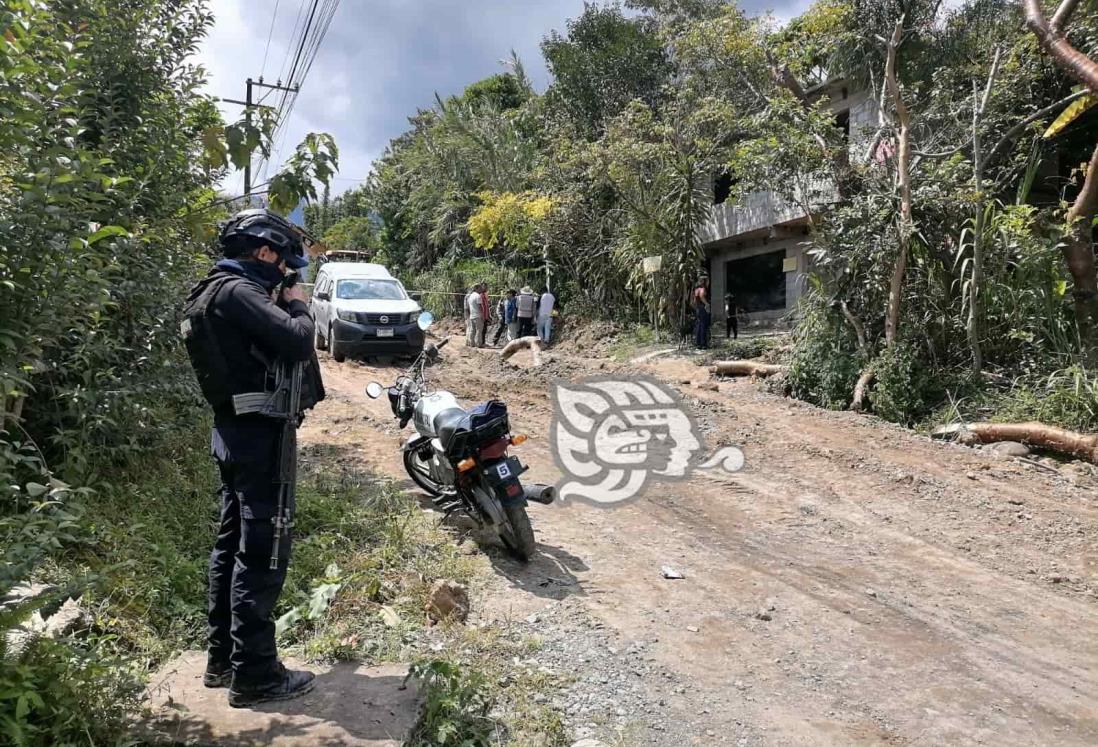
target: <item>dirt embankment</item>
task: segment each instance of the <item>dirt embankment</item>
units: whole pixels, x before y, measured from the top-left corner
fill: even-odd
[[[549,384],[554,378],[573,379],[592,373],[648,371],[682,390],[710,449],[733,443],[745,450],[747,467],[736,475],[659,484],[641,499],[612,510],[582,506],[530,507],[541,555],[525,567],[492,553],[493,578],[475,601],[475,623],[519,622],[543,637],[539,665],[572,676],[572,686],[544,696],[562,712],[575,737],[598,736],[629,745],[897,744],[1092,745],[1098,742],[1098,487],[1092,469],[1055,470],[979,450],[935,442],[868,417],[828,412],[769,394],[750,381],[721,382],[715,391],[696,387],[708,374],[686,358],[655,358],[644,364],[615,364],[602,348],[580,351],[570,343],[552,351],[542,369],[500,364],[493,350],[467,350],[455,339],[431,376],[464,400],[506,399],[514,426],[532,437],[517,453],[531,468],[531,480],[554,481],[558,476],[549,453]],[[366,400],[361,393],[369,379],[392,380],[394,369],[324,360],[330,395],[302,434],[305,442],[344,443],[361,462],[399,479],[398,434],[385,404]],[[661,577],[664,564],[683,572],[681,581]]]

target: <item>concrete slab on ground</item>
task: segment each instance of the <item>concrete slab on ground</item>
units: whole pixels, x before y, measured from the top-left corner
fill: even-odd
[[[317,673],[317,687],[300,699],[262,704],[252,709],[233,709],[227,703],[227,689],[208,689],[201,683],[205,665],[205,652],[186,652],[166,665],[151,681],[145,700],[148,711],[139,728],[142,738],[159,744],[238,747],[249,745],[270,745],[274,747],[322,746],[377,747],[399,747],[417,722],[418,700],[413,681],[404,689],[405,665],[366,666],[349,663],[326,666],[305,665],[287,659],[290,668],[307,668]]]

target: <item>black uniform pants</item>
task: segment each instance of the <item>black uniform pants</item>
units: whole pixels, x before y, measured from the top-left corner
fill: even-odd
[[[519,330],[519,336],[522,337],[532,336],[535,334],[534,317],[518,317],[520,327]]]
[[[288,531],[282,538],[277,569],[270,569],[274,535],[273,520],[277,512],[278,500],[276,439],[258,438],[254,449],[229,449],[215,455],[222,481],[220,526],[209,564],[208,635],[208,656],[211,664],[231,663],[234,674],[234,686],[265,685],[279,672],[273,612],[285,580],[290,552],[290,537]]]
[[[733,339],[738,339],[738,320],[736,315],[728,315],[726,318],[726,338],[732,335]]]

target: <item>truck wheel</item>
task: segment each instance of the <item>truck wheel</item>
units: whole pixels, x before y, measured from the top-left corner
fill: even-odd
[[[346,358],[345,353],[335,336],[333,328],[329,325],[328,338],[328,345],[332,358],[337,362],[344,362]]]

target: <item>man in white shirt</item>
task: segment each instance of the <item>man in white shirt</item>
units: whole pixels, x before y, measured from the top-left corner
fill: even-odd
[[[555,304],[555,297],[547,287],[540,296],[538,309],[537,328],[538,336],[542,340],[543,344],[548,345],[550,341],[552,324],[552,314]]]
[[[466,322],[467,342],[467,347],[474,347],[476,343],[476,330],[478,325],[476,320],[480,317],[480,309],[479,284],[476,284],[464,298],[463,309]]]
[[[484,283],[478,283],[466,298],[466,303],[469,320],[467,336],[467,345],[471,347],[483,347],[487,320],[487,312],[485,300],[482,294],[488,286]]]

